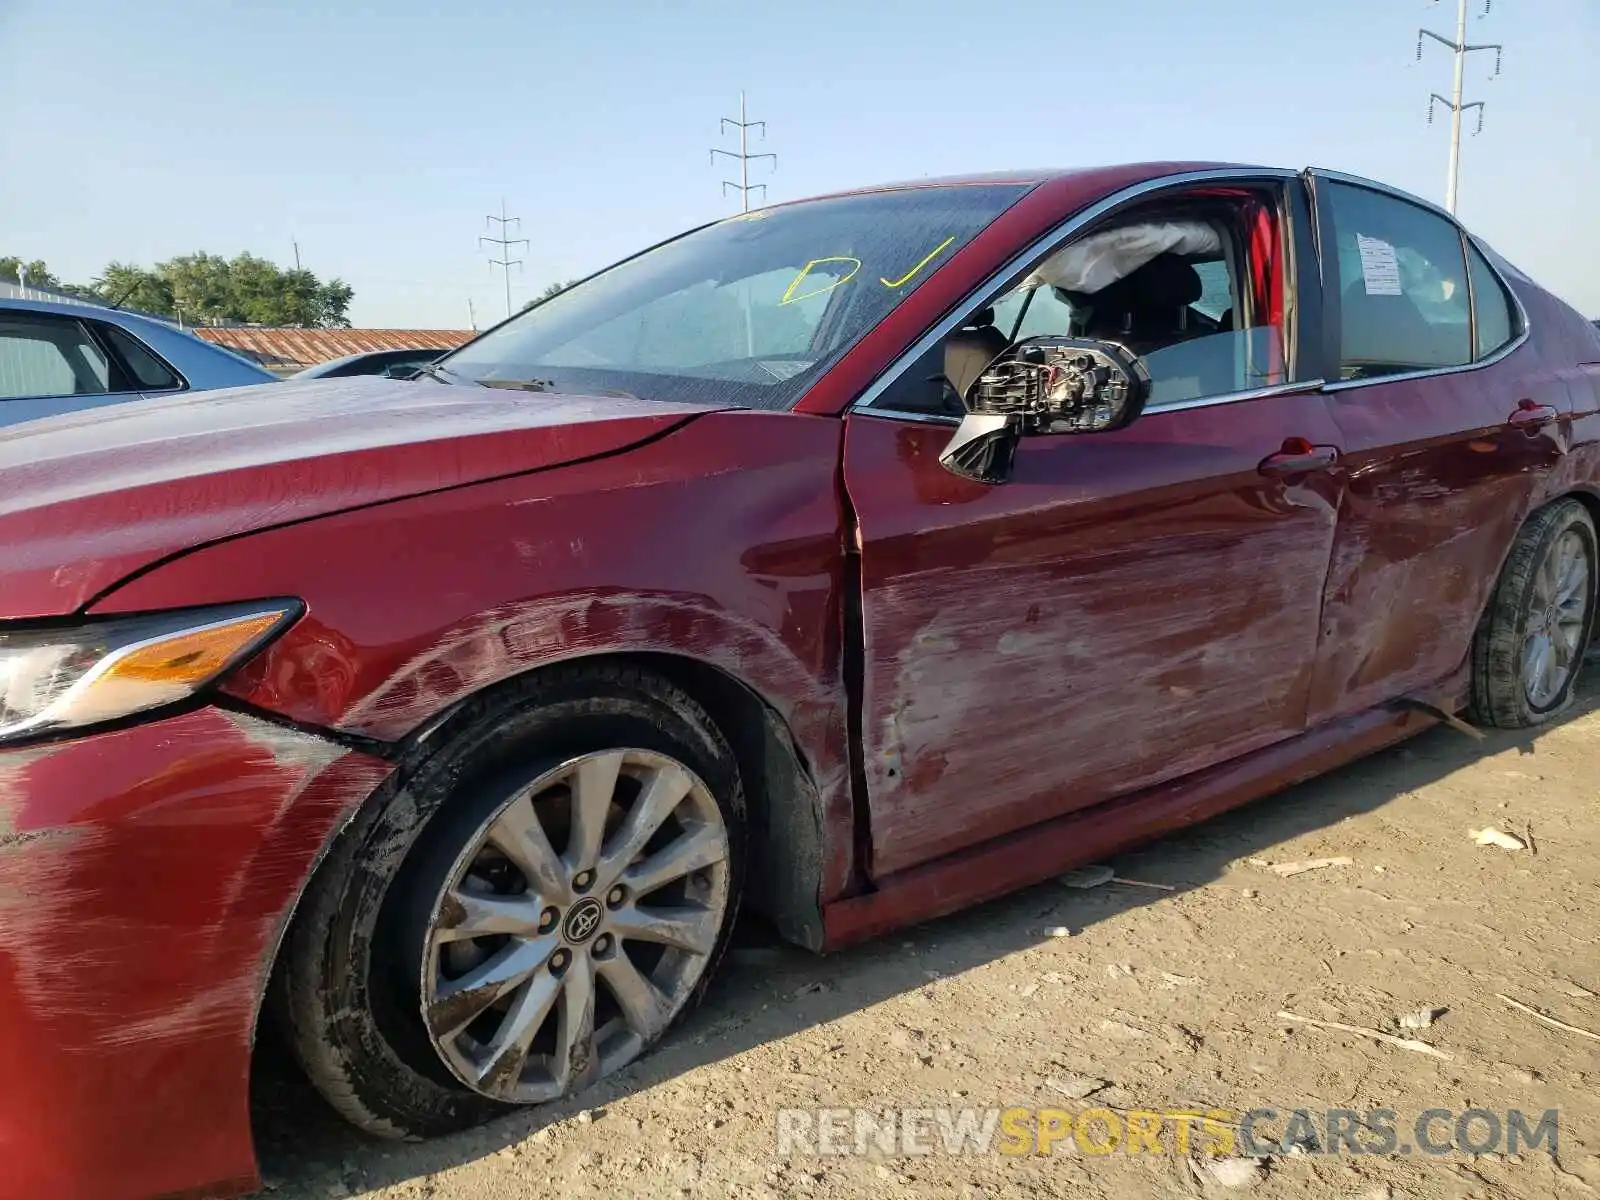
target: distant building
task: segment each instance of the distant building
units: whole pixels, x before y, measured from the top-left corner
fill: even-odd
[[[326,329],[276,328],[245,326],[207,327],[190,327],[195,335],[246,357],[281,376],[290,375],[307,367],[351,354],[388,349],[435,349],[441,352],[456,348],[476,335],[470,330]]]

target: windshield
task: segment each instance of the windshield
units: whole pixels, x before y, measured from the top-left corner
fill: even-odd
[[[623,392],[646,399],[689,400],[767,409],[790,408],[815,378],[1027,189],[1022,187],[985,185],[914,188],[805,202],[752,212],[710,225],[645,252],[543,302],[442,360],[450,374],[483,383],[575,392]]]

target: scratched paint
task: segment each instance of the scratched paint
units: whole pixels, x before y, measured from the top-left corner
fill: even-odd
[[[1017,483],[985,490],[939,470],[940,429],[852,436],[843,474],[864,523],[867,812],[882,892],[847,902],[876,908],[853,929],[882,928],[1042,876],[1063,858],[1201,815],[1405,733],[1412,717],[1374,710],[1292,737],[1321,703],[1349,705],[1379,676],[1391,686],[1460,638],[1491,554],[1471,530],[1508,513],[1454,474],[1474,454],[1500,454],[1489,472],[1510,500],[1600,488],[1594,375],[1570,364],[1600,360],[1595,332],[1522,278],[1537,332],[1530,349],[1481,374],[1483,408],[1464,452],[1381,455],[1376,426],[1397,420],[1422,443],[1463,433],[1448,383],[1399,403],[1350,404],[1333,423],[1319,397],[1286,398],[1185,415],[1154,413],[1117,435],[1025,447]],[[830,845],[818,900],[837,901],[851,881],[853,809],[845,782],[839,553],[851,542],[838,505],[839,414],[904,348],[1022,245],[1113,190],[1188,166],[1157,163],[1047,179],[944,261],[799,401],[798,415],[761,417],[657,405],[358,381],[181,398],[0,434],[0,618],[150,608],[291,593],[307,598],[309,616],[230,685],[237,694],[302,720],[393,731],[516,672],[583,654],[654,649],[717,665],[766,697],[818,782],[818,817]],[[258,984],[299,889],[330,838],[389,768],[280,727],[209,711],[0,758],[0,1057],[23,1083],[0,1092],[0,1189],[73,1200],[253,1181],[242,1088]],[[1262,483],[1253,465],[1287,436],[1343,446],[1355,467],[1345,477]],[[1502,402],[1528,396],[1578,414],[1546,444],[1499,439]],[[1155,779],[1137,812],[1084,804]],[[893,870],[986,839],[959,867]],[[1064,810],[1084,817],[1001,842],[994,835]],[[1360,619],[1395,611],[1417,636],[1395,638]],[[1443,597],[1429,629],[1415,601],[1434,576]],[[60,1162],[89,1174],[61,1186]]]
[[[309,615],[228,686],[237,696],[295,719],[386,740],[401,739],[465,696],[540,666],[597,654],[666,653],[710,664],[749,687],[779,714],[814,788],[828,847],[818,890],[825,899],[841,893],[851,878],[853,834],[840,657],[841,514],[836,481],[841,430],[838,421],[749,412],[710,414],[621,456],[336,516],[211,547],[134,581],[96,611],[126,611],[242,595],[293,594],[307,600]]]
[[[562,395],[526,397],[500,391],[353,377],[232,389],[127,405],[0,429],[0,559],[6,564],[5,588],[0,590],[0,618],[51,616],[71,611],[131,571],[157,558],[225,537],[359,506],[610,452],[668,429],[713,407]]]
[[[0,1195],[144,1197],[190,1187],[198,1180],[253,1179],[247,1092],[251,1043],[276,941],[315,860],[332,834],[389,770],[388,765],[313,736],[213,710],[45,746],[0,752],[0,1051],[11,1081],[0,1093],[0,1145],[14,1140]]]
[[[1149,416],[1122,434],[1023,442],[1012,482],[993,488],[957,480],[936,463],[949,429],[853,418],[846,441],[847,482],[863,529],[864,610],[866,617],[865,767],[873,833],[873,876],[885,875],[1051,817],[1181,776],[1303,731],[1336,505],[1328,483],[1268,481],[1256,474],[1254,449],[1235,448],[1242,440],[1222,416],[1205,410]],[[1288,397],[1243,446],[1300,436],[1334,436],[1318,397]]]
[[[1504,424],[1521,397],[1538,397],[1563,413],[1572,407],[1567,386],[1533,353],[1519,353],[1493,367],[1459,376],[1416,381],[1379,382],[1330,395],[1329,404],[1344,443],[1343,471],[1348,480],[1330,566],[1318,666],[1308,712],[1312,723],[1354,713],[1435,683],[1465,661],[1503,561],[1535,501],[1539,483],[1561,463],[1568,449],[1563,433],[1531,437]]]

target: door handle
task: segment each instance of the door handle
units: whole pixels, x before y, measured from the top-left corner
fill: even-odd
[[[1531,399],[1522,399],[1509,417],[1507,422],[1510,427],[1521,430],[1531,436],[1543,429],[1556,422],[1559,416],[1558,410],[1551,406],[1539,404]]]
[[[1264,458],[1258,465],[1258,473],[1270,476],[1292,475],[1329,469],[1337,463],[1340,454],[1334,446],[1315,445],[1303,438],[1292,437],[1286,439],[1279,451]]]

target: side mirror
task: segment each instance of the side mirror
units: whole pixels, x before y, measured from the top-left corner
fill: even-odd
[[[956,474],[984,483],[1000,483],[1009,477],[1017,442],[1023,436],[1048,433],[1070,434],[1104,432],[1124,428],[1141,414],[1150,391],[1150,377],[1136,356],[1114,343],[1066,337],[1041,337],[1024,340],[989,363],[963,397],[967,415],[940,457],[941,464]]]

